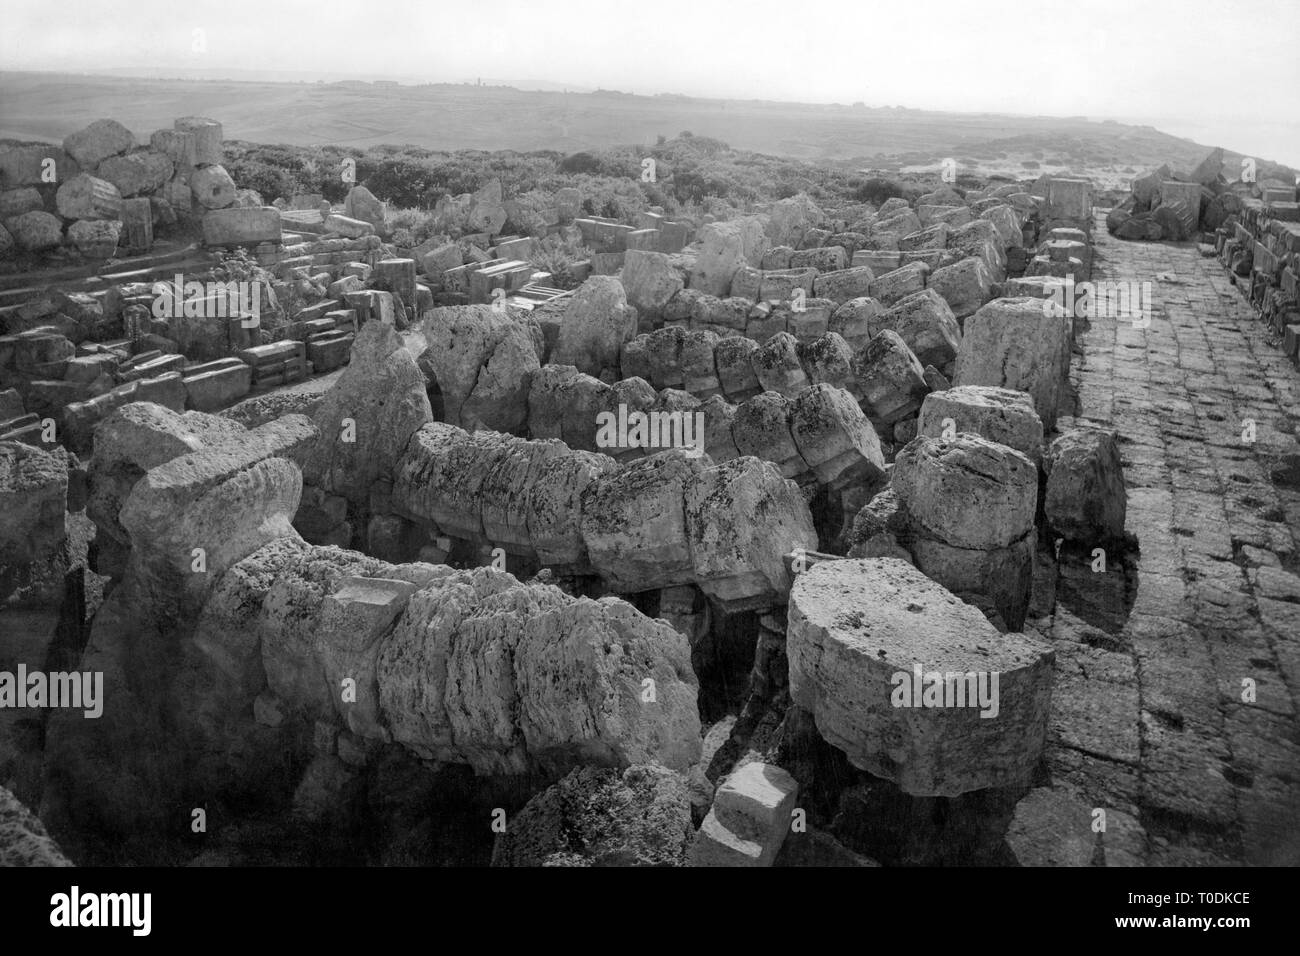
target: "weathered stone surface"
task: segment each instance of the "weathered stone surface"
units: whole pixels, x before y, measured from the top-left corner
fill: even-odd
[[[991,292],[992,276],[983,260],[975,257],[969,257],[951,265],[941,267],[933,271],[928,278],[928,289],[937,293],[947,304],[957,319],[963,319],[972,314],[989,299]]]
[[[100,163],[95,172],[96,177],[114,185],[122,197],[138,196],[159,189],[170,180],[173,174],[173,163],[167,156],[152,151],[144,150],[110,158]]]
[[[1023,392],[989,386],[961,386],[931,393],[925,397],[918,419],[918,435],[939,439],[945,434],[945,422],[950,419],[953,433],[968,432],[1017,450],[1036,463],[1042,459],[1043,425],[1029,397]]]
[[[759,393],[762,389],[752,363],[753,354],[759,349],[758,344],[751,339],[739,336],[732,336],[719,340],[715,347],[714,353],[720,386],[729,400],[739,402]]]
[[[750,762],[733,771],[716,791],[712,808],[703,823],[690,850],[690,862],[692,866],[759,867],[771,866],[791,829],[791,816],[798,798],[798,784],[788,772],[777,766],[756,762]]]
[[[214,583],[227,568],[278,537],[297,537],[290,524],[301,497],[302,475],[291,460],[300,457],[303,446],[316,438],[315,427],[303,416],[289,416],[228,441],[191,452],[150,469],[133,487],[118,517],[131,540],[133,571],[163,609],[170,605],[183,613],[198,611]],[[205,573],[194,572],[195,548],[202,548]]]
[[[177,132],[190,135],[193,139],[194,161],[197,166],[219,164],[223,161],[223,152],[222,148],[223,134],[221,123],[209,118],[196,116],[188,116],[175,119],[173,125]]]
[[[613,403],[611,386],[589,375],[580,373],[562,382],[557,394],[561,415],[561,437],[567,445],[576,450],[597,451],[597,416],[603,411],[610,410]],[[610,454],[617,454],[617,450],[611,447]]]
[[[1015,812],[1005,837],[1007,845],[1021,867],[1092,867],[1093,859],[1104,836],[1093,831],[1092,826],[1094,807],[1082,799],[1055,787],[1040,787],[1032,790],[1016,805]],[[1119,812],[1108,807],[1108,814]]]
[[[374,235],[375,229],[373,224],[355,218],[334,214],[325,217],[324,224],[329,232],[345,238],[360,238]]]
[[[212,165],[195,170],[191,176],[189,184],[193,199],[207,210],[223,209],[236,203],[236,186],[233,179],[222,165]]]
[[[886,425],[892,424],[913,414],[920,407],[926,391],[922,365],[899,334],[891,329],[884,329],[872,339],[864,349],[852,358],[853,383],[852,389],[867,405],[873,418]]]
[[[773,246],[799,247],[808,231],[825,223],[826,215],[806,193],[800,193],[773,203],[769,211],[766,233]]]
[[[863,347],[880,328],[877,320],[883,311],[881,304],[874,299],[865,296],[852,299],[840,305],[832,315],[829,324],[829,331],[838,333],[851,348],[855,351]]]
[[[1004,247],[1023,247],[1023,235],[1021,225],[1021,218],[1011,205],[999,205],[986,210],[981,214],[981,218],[985,219],[992,223]]]
[[[85,128],[68,135],[63,142],[63,150],[87,171],[111,156],[127,152],[136,145],[134,135],[119,122],[109,119],[103,119],[94,122]]]
[[[18,247],[25,252],[38,252],[58,247],[63,241],[62,226],[59,218],[44,211],[30,211],[7,222],[5,227]]]
[[[944,222],[934,225],[903,236],[898,241],[899,250],[906,251],[940,250],[945,249],[950,228]]]
[[[0,604],[10,601],[20,604],[49,602],[56,603],[62,599],[62,553],[66,539],[64,519],[68,495],[68,459],[64,450],[45,451],[17,441],[2,441],[0,445],[0,510],[6,517],[0,525]]]
[[[583,493],[581,528],[593,565],[620,591],[631,593],[651,588],[692,582],[696,576],[688,541],[685,504],[687,489],[695,484],[696,475],[713,464],[705,455],[693,458],[679,449],[671,449],[636,460],[597,478]]]
[[[358,502],[367,501],[370,489],[379,478],[388,475],[414,432],[433,417],[422,373],[394,327],[374,320],[363,325],[354,342],[351,360],[312,418],[321,435],[303,464],[303,479],[320,488]]]
[[[48,171],[52,168],[45,160],[54,160],[52,167],[56,182],[64,182],[80,173],[80,166],[57,145],[47,144],[12,148],[0,150],[0,189],[9,190],[24,186],[36,186],[50,181]]]
[[[893,330],[899,334],[923,366],[930,364],[942,369],[955,359],[961,338],[961,330],[951,309],[935,290],[928,288],[901,299],[875,320],[877,328]]]
[[[875,431],[852,396],[842,389],[819,383],[804,390],[793,403],[790,413],[790,430],[800,454],[816,475],[818,482],[835,490],[859,482],[874,482],[883,476],[885,463]]]
[[[908,513],[902,506],[892,488],[887,487],[874,495],[855,516],[849,536],[850,548],[848,556],[853,558],[891,556],[899,557],[910,562],[912,558],[908,550],[915,535],[915,529]]]
[[[853,372],[852,367],[853,349],[840,335],[832,331],[810,342],[798,344],[798,355],[811,384],[827,384],[852,390]]]
[[[681,363],[684,390],[701,399],[720,393],[720,386],[714,356],[718,338],[715,333],[708,331],[691,330],[682,338]]]
[[[1128,500],[1115,431],[1097,428],[1078,428],[1067,431],[1052,442],[1043,460],[1044,469],[1048,475],[1044,508],[1049,526],[1058,534],[1070,540],[1091,543],[1117,541],[1123,537]]]
[[[872,225],[871,233],[873,240],[882,234],[888,234],[898,238],[913,234],[921,230],[922,226],[919,217],[909,208],[897,208],[891,212],[884,212],[882,206],[882,211]],[[899,248],[896,244],[893,248]]]
[[[761,293],[764,272],[752,266],[742,266],[734,273],[730,289],[730,297],[741,298],[751,303],[758,301]]]
[[[1021,631],[1027,614],[1032,588],[1035,535],[1031,532],[1004,548],[976,549],[956,547],[922,533],[915,534],[907,546],[916,567],[959,597],[984,611],[992,620],[995,613],[1011,631]]]
[[[492,855],[492,866],[534,867],[545,866],[682,866],[693,835],[690,799],[682,777],[661,767],[633,766],[622,771],[590,767],[578,768],[554,785],[530,799],[498,837]]]
[[[67,219],[84,219],[88,220],[120,218],[122,197],[116,185],[106,180],[83,173],[61,184],[56,193],[56,205],[59,215]]]
[[[738,452],[742,455],[752,455],[777,464],[785,478],[805,475],[809,471],[808,464],[799,452],[790,429],[791,402],[778,392],[767,391],[738,406],[733,423],[733,436]]]
[[[793,397],[806,388],[809,383],[799,358],[798,343],[794,336],[786,332],[780,332],[770,338],[750,356],[751,364],[760,387],[766,391],[775,392],[787,397]]]
[[[540,367],[528,326],[486,304],[437,308],[425,313],[423,331],[429,347],[419,356],[419,367],[442,394],[444,420],[472,431],[480,428],[511,432],[521,430],[527,419],[530,376]]]
[[[349,190],[344,203],[344,215],[350,218],[370,223],[377,226],[383,224],[385,220],[385,204],[381,201],[365,186],[355,185]]]
[[[954,227],[969,223],[973,217],[970,209],[964,205],[935,204],[918,202],[916,212],[923,226],[928,227],[938,224],[942,224]]]
[[[897,454],[890,483],[918,526],[940,541],[962,548],[985,549],[1004,547],[1023,537],[1033,526],[1038,490],[1037,467],[1021,453],[972,434],[960,433],[951,440],[918,437]]]
[[[869,287],[869,295],[888,308],[907,296],[921,291],[925,288],[929,269],[923,262],[913,262],[875,277]]]
[[[0,867],[69,867],[73,865],[45,829],[40,820],[19,802],[7,789],[0,787]]]
[[[966,320],[953,383],[958,386],[973,385],[998,386],[1028,392],[1047,432],[1054,428],[1069,363],[1070,341],[1069,319],[1065,316],[1054,316],[1041,299],[1023,297],[996,299],[984,305]]]
[[[638,318],[643,321],[661,319],[667,302],[684,287],[683,277],[672,267],[670,258],[663,253],[635,250],[628,250],[619,278],[626,291],[628,303],[637,310]]]
[[[529,491],[527,525],[529,538],[540,562],[547,566],[570,567],[588,566],[587,547],[581,530],[582,498],[589,484],[617,467],[612,459],[605,455],[581,452],[542,461]]]
[[[31,211],[43,209],[43,200],[38,190],[32,187],[25,187],[7,190],[0,192],[0,222],[11,219]]]
[[[269,206],[256,207],[240,207],[210,210],[203,218],[202,224],[204,243],[209,246],[229,246],[254,244],[266,242],[279,243],[282,237],[281,215],[279,210]]]
[[[814,281],[814,293],[817,297],[829,299],[835,303],[837,307],[851,300],[859,299],[868,296],[871,283],[875,277],[870,266],[862,265],[819,274]]]
[[[556,364],[574,365],[580,371],[599,377],[604,370],[617,373],[622,346],[637,334],[637,312],[629,305],[622,283],[614,276],[593,276],[584,282],[571,299],[565,312],[551,361]]]
[[[611,766],[658,763],[671,769],[684,769],[698,758],[701,747],[694,674],[690,671],[687,641],[665,622],[648,620],[620,599],[574,599],[547,585],[520,585],[512,576],[482,569],[445,576],[412,595],[404,615],[379,648],[376,670],[380,705],[395,740],[423,756],[469,763],[481,772],[523,772],[533,766],[567,769],[582,762]],[[646,679],[655,688],[654,706],[641,701]]]
[[[716,331],[717,334],[743,333],[748,322],[748,316],[754,304],[751,300],[734,296],[723,298],[702,294],[698,294],[691,309],[690,324],[692,328]]]
[[[530,376],[529,383],[527,418],[529,436],[535,439],[562,438],[565,413],[563,384],[581,374],[574,367],[549,364],[541,367]]]
[[[94,447],[87,479],[88,491],[86,513],[97,525],[97,536],[109,537],[129,547],[129,537],[118,521],[118,516],[134,485],[148,470],[182,455],[244,436],[245,426],[227,419],[198,412],[180,413],[152,402],[132,402],[113,411],[94,429]]]
[[[819,246],[796,250],[791,257],[790,263],[792,269],[813,269],[820,273],[827,273],[836,271],[845,270],[849,262],[849,257],[846,250],[840,246]]]
[[[713,395],[701,404],[698,410],[704,417],[704,450],[715,463],[730,460],[739,456],[739,451],[734,441],[733,426],[737,408],[720,395]]]
[[[118,220],[78,220],[69,226],[67,236],[69,242],[82,255],[88,258],[106,259],[115,255],[118,247],[122,225]]]
[[[794,549],[816,550],[817,537],[808,508],[794,483],[783,478],[775,465],[747,455],[703,469],[689,488],[686,503],[687,532],[699,588],[736,611],[746,606],[763,607],[781,599],[789,591],[791,578],[782,556]]]
[[[818,732],[859,768],[893,781],[908,794],[952,796],[984,788],[1025,785],[1039,760],[1047,733],[1055,652],[1045,642],[1018,634],[1000,635],[984,616],[907,563],[889,558],[819,562],[798,577],[791,593],[787,642],[792,702],[813,713]],[[985,692],[984,700],[959,706],[954,691],[977,689],[957,675],[972,675]],[[912,693],[917,669],[924,675],[939,674],[938,680],[921,680],[933,690],[917,702]],[[992,674],[998,674],[995,694]]]
[[[152,132],[150,139],[150,148],[155,152],[163,155],[171,161],[177,172],[186,178],[196,163],[196,138],[192,132],[173,129],[162,129]]]
[[[813,289],[818,273],[816,269],[804,267],[779,270],[768,270],[763,273],[761,281],[759,298],[764,301],[790,302],[798,289],[802,290],[806,298],[813,296]]]
[[[689,286],[703,292],[719,296],[728,296],[735,271],[745,265],[759,265],[768,246],[762,223],[758,219],[752,217],[705,225],[700,231],[700,250],[689,274]]]

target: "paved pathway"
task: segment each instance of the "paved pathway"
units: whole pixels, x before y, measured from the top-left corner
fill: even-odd
[[[1140,553],[1110,556],[1106,575],[1094,574],[1083,560],[1064,563],[1055,582],[1055,611],[1038,625],[1049,628],[1061,661],[1053,711],[1055,745],[1048,758],[1059,813],[1107,809],[1107,829],[1100,839],[1106,864],[1300,863],[1300,522],[1300,377],[1216,258],[1202,258],[1194,244],[1133,243],[1112,238],[1097,218],[1094,278],[1150,281],[1155,307],[1150,329],[1134,329],[1130,320],[1095,319],[1080,340],[1071,375],[1081,417],[1110,424],[1119,430],[1128,494],[1127,532],[1137,537]],[[1255,683],[1255,703],[1242,701],[1245,680]],[[1253,420],[1255,442],[1242,438]]]

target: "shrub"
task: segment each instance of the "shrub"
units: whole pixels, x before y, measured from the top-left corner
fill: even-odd
[[[583,246],[579,242],[565,239],[558,235],[551,235],[541,241],[529,261],[535,268],[552,274],[551,284],[555,288],[568,290],[575,287],[579,284],[572,272],[572,267],[576,262],[591,259],[591,250]]]
[[[408,248],[418,245],[430,238],[442,234],[438,217],[426,210],[408,208],[390,211],[387,218],[394,230],[392,238],[394,244]]]
[[[891,198],[903,198],[905,193],[901,185],[894,181],[877,177],[862,182],[854,188],[853,197],[857,202],[870,203],[879,205]]]

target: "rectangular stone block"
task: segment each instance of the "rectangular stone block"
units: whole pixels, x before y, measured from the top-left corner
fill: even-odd
[[[291,358],[306,359],[306,348],[305,343],[291,340],[280,341],[253,347],[239,351],[236,356],[247,365],[257,367],[285,361]]]
[[[658,251],[659,233],[657,229],[646,228],[632,231],[627,236],[627,250]]]
[[[227,407],[245,396],[251,390],[253,370],[246,364],[238,363],[232,366],[217,368],[184,377],[182,381],[187,395],[186,406],[195,410],[209,412]]]
[[[138,361],[119,370],[119,378],[123,383],[147,377],[151,377],[172,371],[182,371],[186,363],[185,356],[180,354],[159,355],[142,361]]]
[[[226,246],[253,245],[264,242],[280,243],[282,238],[281,213],[274,206],[257,207],[236,207],[209,211],[203,216],[202,223],[204,243],[208,246]]]
[[[685,223],[663,221],[658,228],[660,233],[658,251],[669,254],[681,252],[689,242],[689,226]]]
[[[152,208],[148,197],[139,197],[123,200],[121,212],[123,227],[118,244],[131,254],[142,254],[148,252],[153,243],[153,223]]]
[[[1053,178],[1047,180],[1047,219],[1090,220],[1092,213],[1092,189],[1090,180],[1071,178]]]
[[[348,363],[354,334],[336,330],[312,336],[306,343],[307,357],[318,372],[329,371]]]
[[[374,234],[374,227],[371,223],[336,214],[332,214],[325,219],[325,227],[327,231],[349,238],[359,238]]]
[[[1294,360],[1300,359],[1300,325],[1292,324],[1286,326],[1283,335],[1283,352]]]

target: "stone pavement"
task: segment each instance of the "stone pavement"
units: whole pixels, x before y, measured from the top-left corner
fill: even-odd
[[[1127,530],[1137,541],[1124,555],[1108,554],[1105,573],[1092,572],[1092,554],[1063,555],[1054,578],[1055,597],[1034,624],[1051,636],[1059,651],[1047,790],[1037,793],[1037,813],[1093,851],[1090,863],[1110,865],[1300,864],[1300,556],[1300,377],[1215,258],[1202,258],[1195,244],[1125,242],[1108,235],[1102,214],[1095,223],[1095,279],[1150,281],[1154,303],[1150,329],[1133,329],[1131,319],[1095,319],[1081,332],[1071,374],[1079,417],[1109,424],[1119,431],[1128,493]],[[1096,834],[1096,809],[1106,810],[1106,830]],[[1253,681],[1255,702],[1244,700]]]

